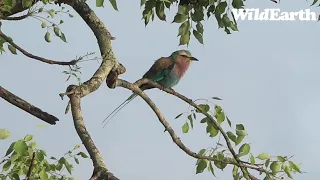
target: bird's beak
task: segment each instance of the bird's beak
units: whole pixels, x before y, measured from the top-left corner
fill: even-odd
[[[197,58],[193,57],[191,57],[190,60],[195,61],[199,61]]]

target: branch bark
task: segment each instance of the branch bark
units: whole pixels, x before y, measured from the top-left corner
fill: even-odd
[[[257,180],[257,178],[248,172],[247,169],[252,169],[260,172],[269,173],[267,170],[257,166],[242,163],[242,162],[237,156],[226,134],[217,122],[213,119],[211,115],[207,113],[202,111],[201,108],[190,99],[176,92],[170,88],[164,88],[159,84],[155,82],[148,79],[141,79],[137,81],[133,84],[128,82],[124,80],[118,79],[116,82],[116,86],[124,87],[132,91],[137,94],[144,99],[146,103],[150,106],[157,116],[162,125],[163,125],[170,135],[174,143],[188,155],[197,159],[205,159],[211,161],[216,161],[228,164],[236,165],[241,169],[243,173],[250,177],[251,180]],[[232,154],[234,158],[226,158],[222,160],[219,159],[215,156],[207,156],[199,155],[191,150],[186,146],[183,143],[163,116],[161,112],[153,102],[139,87],[144,84],[149,84],[179,98],[192,106],[197,109],[203,114],[207,117],[216,125],[223,136],[227,144],[229,150]]]
[[[81,110],[81,98],[93,92],[99,88],[111,71],[113,71],[119,67],[119,64],[112,50],[111,40],[115,39],[109,32],[103,23],[96,15],[91,8],[87,5],[85,0],[59,0],[58,4],[64,3],[72,7],[82,18],[90,28],[94,34],[97,40],[102,58],[102,62],[100,66],[90,79],[82,84],[78,86],[73,85],[68,87],[65,93],[61,93],[60,96],[67,95],[70,99],[69,104],[71,104],[71,109],[75,128],[82,142],[86,148],[93,162],[94,170],[92,175],[91,180],[99,179],[114,180],[118,180],[107,168],[101,155],[98,149],[95,145],[88,132],[85,127],[84,121]]]
[[[52,115],[47,113],[48,112],[43,112],[40,108],[36,107],[24,100],[17,96],[0,86],[0,97],[4,99],[8,102],[21,109],[38,118],[52,125],[56,124],[57,123],[55,122],[60,120],[56,117]]]

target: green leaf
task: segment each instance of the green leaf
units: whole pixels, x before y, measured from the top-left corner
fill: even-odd
[[[284,169],[285,172],[289,178],[293,179],[293,177],[292,177],[290,168],[287,166],[285,166]]]
[[[103,7],[104,1],[105,0],[96,0],[96,7]]]
[[[31,135],[26,135],[24,138],[25,142],[26,140],[27,142],[32,140],[33,138],[33,136]]]
[[[178,36],[181,35],[187,34],[189,32],[190,28],[190,23],[188,20],[184,22],[180,25],[179,29]]]
[[[42,154],[39,150],[38,152],[37,150],[36,155],[37,158],[40,162],[44,160],[44,157],[43,152]]]
[[[216,115],[217,121],[219,125],[225,120],[225,115],[222,111],[221,113],[217,113]]]
[[[80,145],[78,144],[74,146],[76,147],[73,148],[73,150],[75,150],[80,148]]]
[[[118,11],[117,3],[116,0],[109,0],[111,4],[114,9],[114,10]]]
[[[64,33],[61,32],[61,36],[59,36],[61,40],[67,43],[67,41]]]
[[[239,9],[243,7],[244,6],[243,1],[244,0],[233,0],[232,5],[234,8]]]
[[[247,135],[246,131],[242,130],[236,130],[236,134],[239,136],[246,136]]]
[[[179,5],[178,8],[178,14],[183,15],[187,15],[189,11],[188,5]]]
[[[261,160],[265,160],[270,158],[269,154],[268,154],[264,152],[264,153],[259,154],[257,157],[257,158]]]
[[[27,153],[28,148],[27,144],[22,140],[18,140],[15,144],[14,146],[14,150],[16,151],[18,155],[23,155],[26,151]]]
[[[46,32],[45,36],[44,37],[46,41],[46,42],[50,43],[51,41],[50,36],[50,32]]]
[[[42,169],[40,173],[39,174],[41,180],[48,180],[48,176],[45,170],[46,169]]]
[[[188,133],[189,129],[189,125],[187,121],[182,127],[182,132],[184,133]]]
[[[250,162],[252,165],[255,164],[255,160],[254,156],[250,153],[249,158],[250,158]]]
[[[0,139],[3,139],[1,140],[6,139],[10,136],[10,132],[6,129],[0,129]]]
[[[237,124],[236,127],[237,130],[245,130],[244,126],[241,124]]]
[[[247,155],[250,151],[250,145],[246,143],[242,145],[239,149],[239,153],[245,155]]]
[[[141,0],[140,5],[140,7],[144,5],[146,2],[146,0]]]
[[[200,104],[198,105],[202,112],[208,112],[210,110],[210,106],[207,104]],[[201,113],[197,108],[196,111],[197,113]]]
[[[214,171],[214,169],[212,165],[211,161],[209,161],[209,167],[208,167],[210,172],[215,176]]]
[[[188,116],[188,120],[190,121],[191,128],[193,128],[193,120],[191,114]]]
[[[17,54],[16,49],[16,48],[9,44],[8,45],[8,49],[9,49],[11,53],[16,55]]]
[[[65,163],[64,163],[67,170],[70,175],[72,174],[72,168],[73,168],[71,164],[69,164],[66,160]]]
[[[227,2],[223,1],[224,2],[221,2],[217,5],[216,10],[217,11],[221,14],[223,14],[224,13],[227,6]]]
[[[281,156],[277,156],[278,161],[283,162],[287,161],[286,160],[285,158]]]
[[[227,134],[228,138],[231,140],[236,143],[237,139],[236,141],[236,136],[230,131],[228,131]]]
[[[215,137],[218,133],[219,132],[218,129],[217,129],[213,126],[212,125],[208,125],[206,129],[207,133],[211,134],[210,135],[210,137]]]
[[[54,32],[56,36],[60,37],[60,31],[59,27],[55,26],[54,28]]]
[[[25,8],[27,8],[31,6],[33,2],[33,0],[22,0],[22,6]]]
[[[47,26],[46,22],[42,22],[41,25],[42,28],[48,27]]]
[[[174,18],[173,22],[177,23],[181,23],[185,21],[188,17],[188,15],[176,14]]]
[[[78,158],[74,157],[75,162],[78,164],[79,164],[79,162]]]
[[[76,155],[80,155],[82,158],[88,158],[88,157],[84,152],[80,152]]]
[[[231,22],[229,26],[233,31],[238,31],[237,25],[232,22]]]
[[[202,173],[207,166],[207,161],[203,159],[201,159],[198,164],[196,170],[196,174],[201,173]]]
[[[11,160],[7,160],[7,161],[3,166],[2,171],[4,172],[9,170],[11,166]]]
[[[199,43],[203,44],[203,38],[202,33],[201,35],[198,31],[194,30],[193,29],[193,34],[198,41]]]
[[[11,143],[11,144],[8,149],[5,155],[6,156],[10,154],[11,154],[14,149],[14,146],[16,142],[15,142]]]
[[[167,20],[166,19],[166,16],[164,12],[164,2],[160,1],[158,1],[156,5],[156,14],[159,19],[163,21]]]
[[[200,122],[201,123],[205,123],[210,119],[208,117],[204,117]]]
[[[192,16],[191,16],[193,21],[198,22],[199,22],[203,20],[204,20],[204,15],[203,10],[196,10],[193,14],[192,12]]]
[[[50,9],[48,12],[48,14],[52,17],[50,18],[54,18],[55,12],[53,9]]]
[[[312,6],[318,2],[318,0],[314,0],[311,6]]]
[[[265,167],[268,168],[270,161],[270,159],[267,159],[265,163]]]
[[[196,28],[199,33],[202,34],[203,34],[204,28],[203,30],[203,26],[201,22],[197,22]],[[221,100],[221,99],[220,98],[220,100]]]
[[[271,163],[270,168],[273,173],[276,173],[280,171],[281,167],[281,163],[276,161],[275,161]]]
[[[190,39],[190,33],[188,30],[188,33],[181,36],[180,39],[179,45],[184,45],[189,43]]]
[[[206,149],[201,149],[198,153],[198,155],[203,155],[206,151]]]
[[[299,166],[291,161],[289,161],[289,164],[291,168],[300,173],[301,173],[300,168]]]
[[[217,161],[214,161],[215,166],[220,169],[223,170],[227,165],[227,164]]]

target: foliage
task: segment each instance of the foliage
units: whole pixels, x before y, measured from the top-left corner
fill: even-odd
[[[24,138],[14,142],[10,145],[3,159],[0,164],[2,164],[2,172],[0,175],[1,180],[10,179],[16,180],[29,178],[30,179],[53,180],[70,180],[74,179],[71,175],[74,166],[71,160],[78,164],[79,164],[79,158],[89,158],[84,152],[79,151],[80,145],[76,145],[73,149],[64,154],[64,156],[57,158],[52,156],[48,158],[47,152],[41,149],[38,149],[37,144],[33,139],[33,135],[28,135],[24,137]],[[67,171],[69,175],[65,175]]]
[[[261,173],[265,176],[264,180],[271,180],[282,179],[286,176],[292,179],[293,178],[292,174],[297,173],[301,173],[300,165],[291,161],[292,157],[276,155],[278,156],[271,156],[267,153],[264,152],[254,156],[251,152],[251,145],[247,143],[243,143],[243,141],[247,135],[247,133],[243,124],[232,125],[232,122],[221,107],[206,99],[206,103],[198,104],[201,110],[195,109],[191,109],[190,112],[178,114],[175,119],[181,118],[183,114],[187,117],[182,126],[182,133],[188,133],[190,129],[193,129],[195,120],[199,120],[200,124],[204,124],[206,131],[210,138],[214,138],[221,134],[218,127],[216,125],[222,126],[226,122],[231,130],[226,132],[227,141],[232,142],[233,148],[238,148],[237,156],[243,162],[250,167],[254,167],[259,170],[265,169],[266,171]],[[215,147],[211,147],[199,150],[198,155],[214,157],[218,160],[212,162],[205,159],[198,159],[196,163],[196,174],[201,173],[206,169],[214,175],[215,168],[223,170],[231,162],[237,162],[232,155],[229,148],[221,142],[220,143],[220,136]],[[239,180],[246,177],[242,173],[239,166],[233,165],[232,175],[235,180]],[[214,122],[206,116],[203,117],[203,113],[208,113],[217,121]],[[221,100],[220,98],[214,97],[215,100]],[[212,104],[212,107],[208,104]]]

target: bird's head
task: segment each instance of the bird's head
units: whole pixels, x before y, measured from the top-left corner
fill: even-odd
[[[199,60],[191,55],[190,51],[186,50],[178,50],[174,52],[173,52],[170,57],[174,60],[176,60],[182,57],[182,59],[189,61],[199,61]]]

